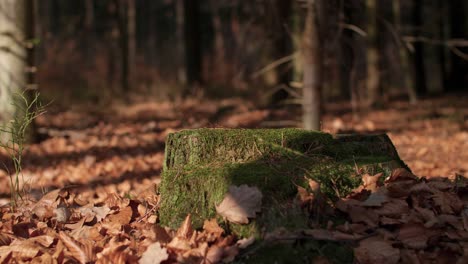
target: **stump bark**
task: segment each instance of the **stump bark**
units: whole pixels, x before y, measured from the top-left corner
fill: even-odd
[[[161,199],[161,206],[159,211],[161,224],[172,227],[178,227],[189,212],[192,216],[194,227],[201,228],[204,220],[216,217],[222,223],[222,218],[216,214],[215,206],[220,204],[231,185],[239,186],[244,184],[257,187],[263,194],[261,213],[247,225],[228,224],[231,231],[240,236],[247,237],[253,235],[259,237],[278,228],[298,229],[307,227],[308,217],[302,211],[296,200],[298,185],[307,188],[309,178],[317,181],[326,197],[333,200],[346,195],[361,183],[361,176],[356,170],[357,166],[370,174],[381,172],[388,174],[395,168],[408,168],[399,157],[395,148],[387,135],[338,135],[334,137],[326,133],[296,129],[194,129],[170,134],[166,141],[165,159],[160,189]]]

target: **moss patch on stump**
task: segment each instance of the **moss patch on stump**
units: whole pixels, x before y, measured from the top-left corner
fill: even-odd
[[[307,228],[308,218],[301,210],[295,200],[297,193],[297,186],[307,187],[308,179],[312,179],[320,183],[322,192],[331,200],[346,195],[361,183],[361,176],[356,173],[356,166],[363,168],[371,173],[384,172],[389,173],[393,168],[407,167],[400,159],[390,139],[385,135],[367,135],[363,136],[347,135],[332,136],[326,133],[296,129],[194,129],[170,134],[167,139],[164,165],[160,189],[161,199],[161,206],[159,211],[161,224],[175,228],[181,224],[187,214],[191,213],[194,227],[198,228],[202,226],[204,220],[217,217],[215,208],[223,199],[230,185],[238,186],[245,184],[258,187],[263,192],[262,211],[249,225],[229,225],[230,230],[240,236],[261,235],[279,228],[293,229]]]

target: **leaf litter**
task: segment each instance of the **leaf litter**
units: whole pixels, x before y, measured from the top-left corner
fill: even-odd
[[[212,263],[232,261],[240,253],[250,249],[255,242],[254,238],[237,238],[221,227],[215,219],[207,219],[202,230],[192,230],[189,216],[177,231],[158,226],[157,211],[159,199],[157,190],[164,152],[164,141],[167,134],[183,128],[212,127],[257,127],[277,122],[276,118],[294,118],[298,114],[275,110],[256,110],[253,103],[231,99],[203,104],[193,99],[178,104],[165,103],[151,103],[128,107],[111,115],[82,112],[59,112],[46,114],[37,122],[47,137],[42,143],[30,146],[24,158],[24,173],[28,181],[22,184],[25,194],[20,207],[14,212],[7,206],[0,207],[0,263],[21,262],[62,263]],[[311,228],[295,234],[281,232],[266,235],[267,239],[311,239],[351,244],[357,263],[415,263],[442,262],[467,263],[468,258],[468,187],[465,179],[468,141],[467,124],[441,120],[414,120],[410,123],[401,122],[415,115],[423,115],[423,108],[409,111],[398,105],[394,109],[374,111],[360,120],[351,119],[348,115],[324,117],[324,131],[339,132],[352,128],[354,132],[367,132],[382,129],[388,131],[403,160],[407,161],[414,173],[398,170],[382,183],[381,174],[364,176],[362,185],[351,195],[329,205],[320,194],[319,183],[310,181],[309,188],[297,189],[303,210],[308,210],[313,218],[317,214],[339,214],[345,219],[344,223],[311,224]],[[261,209],[261,194],[255,190],[237,186],[226,201],[218,205],[220,215],[235,223],[248,223]],[[8,195],[8,159],[0,152],[0,161],[7,166],[0,170],[0,193]],[[452,107],[442,101],[428,101],[420,104],[437,105],[444,109]],[[227,113],[219,114],[221,108],[233,109]],[[0,199],[4,205],[9,202],[5,199]],[[243,212],[239,207],[250,208]],[[329,261],[322,256],[321,261]]]

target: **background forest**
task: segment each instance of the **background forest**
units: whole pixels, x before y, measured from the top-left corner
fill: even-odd
[[[61,0],[0,0],[0,263],[194,263],[242,262],[263,263],[255,258],[258,252],[267,253],[265,262],[315,263],[468,263],[468,0]],[[218,195],[211,189],[198,193],[201,201],[187,207],[204,227],[193,230],[190,214],[177,230],[161,226],[163,213],[179,216],[186,213],[171,208],[162,210],[163,191],[175,186],[162,187],[161,178],[172,172],[180,180],[178,168],[170,170],[164,151],[176,140],[190,138],[179,136],[199,128],[263,128],[259,130],[201,129],[222,145],[214,157],[229,160],[233,148],[249,144],[233,136],[226,140],[216,134],[231,131],[279,136],[267,128],[303,128],[307,130],[283,129],[288,133],[316,134],[312,130],[335,134],[361,134],[350,139],[373,138],[379,147],[382,140],[394,143],[376,151],[392,151],[392,158],[401,163],[397,170],[367,171],[361,161],[385,163],[372,151],[360,160],[347,157],[353,183],[360,184],[343,192],[335,188],[340,164],[330,163],[330,171],[317,173],[330,185],[322,194],[324,183],[311,180],[301,187],[276,169],[289,169],[304,175],[303,161],[314,157],[313,166],[340,159],[333,150],[322,158],[324,147],[297,143],[297,149],[307,148],[306,153],[286,152],[278,156],[267,156],[255,146],[251,151],[263,157],[238,166],[249,178],[258,162],[270,167],[291,190],[291,206],[307,216],[305,228],[298,233],[282,233],[287,224],[279,226],[280,232],[266,233],[264,241],[236,236],[227,219],[200,219],[198,206],[212,205],[206,198]],[[254,197],[257,204],[282,192],[263,193],[254,188],[243,188],[240,197]],[[212,173],[200,173],[200,188],[220,189]],[[199,189],[182,183],[181,190],[168,193],[182,196]],[[326,142],[348,144],[346,136],[338,135]],[[281,144],[271,143],[275,150],[288,144],[281,133]],[[210,160],[198,159],[200,164],[212,170]],[[247,222],[260,215],[258,207],[254,209]],[[289,158],[296,155],[300,157],[293,164]]]
[[[265,103],[278,101],[292,94],[302,94],[296,88],[302,81],[304,52],[302,48],[308,1],[278,0],[239,1],[178,0],[156,1],[146,0],[64,1],[58,0],[36,1],[31,0],[28,7],[30,34],[34,42],[34,62],[36,81],[42,93],[50,98],[63,97],[73,101],[81,99],[90,103],[135,95],[156,100],[164,100],[203,94],[210,97],[223,97],[235,95],[246,95]],[[329,1],[317,1],[315,13],[319,40],[322,97],[326,102],[338,99],[353,99],[354,108],[376,106],[393,97],[406,97],[415,102],[418,96],[466,91],[467,82],[466,71],[465,37],[468,22],[464,15],[468,4],[461,0],[445,1],[333,0]]]

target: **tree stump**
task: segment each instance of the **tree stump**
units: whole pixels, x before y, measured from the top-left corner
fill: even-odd
[[[229,224],[230,230],[241,237],[248,237],[252,235],[259,237],[278,228],[298,229],[307,227],[308,218],[302,211],[296,199],[299,186],[307,188],[310,178],[319,183],[323,194],[328,198],[334,200],[348,194],[362,182],[358,167],[371,174],[382,172],[388,175],[392,169],[401,167],[408,168],[401,160],[391,141],[387,135],[338,135],[334,137],[326,133],[296,129],[194,129],[170,134],[166,141],[165,159],[160,189],[161,199],[161,206],[159,211],[161,224],[175,228],[181,224],[187,215],[191,214],[194,227],[198,228],[202,226],[204,220],[216,218],[223,223],[223,218],[217,215],[215,207],[221,203],[230,186],[246,185],[258,188],[262,193],[262,211],[246,225]]]

